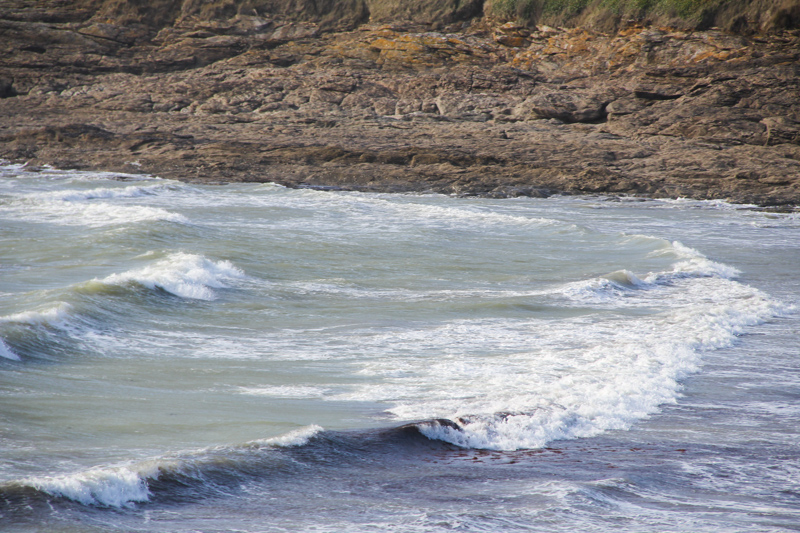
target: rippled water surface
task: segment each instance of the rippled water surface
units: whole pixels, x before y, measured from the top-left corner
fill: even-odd
[[[800,321],[800,218],[716,202],[615,200],[606,198],[485,199],[294,190],[264,184],[192,185],[144,176],[48,170],[33,173],[9,164],[0,168],[0,526],[3,531],[441,531],[800,531]]]

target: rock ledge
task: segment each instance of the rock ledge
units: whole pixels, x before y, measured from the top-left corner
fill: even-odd
[[[612,34],[541,26],[531,28],[476,19],[435,29],[417,24],[371,24],[352,19],[345,29],[277,16],[239,15],[219,21],[185,17],[159,28],[34,13],[9,9],[0,23],[0,158],[36,165],[148,173],[180,180],[215,182],[245,181],[274,182],[293,187],[333,187],[346,190],[431,192],[499,197],[561,193],[686,197],[792,208],[800,202],[800,32],[788,30],[764,36],[632,26]]]

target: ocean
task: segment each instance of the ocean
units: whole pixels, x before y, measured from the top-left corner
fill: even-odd
[[[0,530],[9,532],[357,532],[519,531],[664,532],[800,531],[800,216],[714,201],[565,196],[497,199],[293,189],[258,183],[201,185],[130,174],[38,169],[4,163],[0,172]]]

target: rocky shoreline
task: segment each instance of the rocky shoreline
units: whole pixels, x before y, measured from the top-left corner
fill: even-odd
[[[597,194],[714,199],[791,209],[800,205],[800,30],[783,30],[764,35],[738,35],[715,29],[696,31],[632,25],[611,33],[495,22],[481,17],[436,27],[410,22],[382,24],[353,22],[349,27],[327,29],[324,24],[256,14],[209,20],[187,17],[161,27],[46,16],[20,8],[0,15],[0,158],[36,166],[146,173],[184,181],[221,182],[274,182],[288,186],[388,192],[427,192],[498,197]]]

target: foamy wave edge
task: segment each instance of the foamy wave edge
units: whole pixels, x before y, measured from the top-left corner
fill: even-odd
[[[647,274],[642,280],[629,271],[619,271],[602,278],[572,284],[564,288],[563,294],[579,299],[616,298],[626,291],[649,290],[684,280],[698,280],[732,291],[728,301],[706,298],[702,303],[682,306],[671,310],[665,330],[643,339],[641,349],[647,361],[658,366],[641,374],[642,384],[628,394],[607,391],[597,404],[564,406],[545,402],[537,408],[524,412],[481,413],[473,415],[457,413],[448,418],[439,418],[418,423],[418,431],[430,439],[443,441],[465,448],[503,450],[534,449],[543,447],[553,441],[592,437],[610,430],[627,430],[636,423],[659,411],[661,405],[676,402],[681,388],[680,381],[699,370],[703,352],[731,347],[739,335],[746,334],[747,328],[762,324],[773,318],[794,314],[798,308],[772,299],[761,291],[734,281],[739,270],[710,260],[700,253],[674,241],[671,245],[678,258],[671,271]],[[689,331],[679,329],[687,324],[695,326]],[[389,410],[397,415],[400,410]]]
[[[48,324],[57,326],[65,321],[73,310],[73,308],[69,303],[61,302],[52,307],[42,310],[35,310],[22,312],[0,317],[0,323],[20,323],[32,325]]]
[[[181,253],[172,254],[150,265],[118,274],[113,274],[101,280],[93,280],[94,283],[123,286],[133,282],[152,290],[160,289],[177,296],[189,299],[212,300],[217,297],[213,289],[229,288],[228,282],[235,279],[242,279],[246,277],[243,271],[227,260],[213,261],[201,255]]]
[[[11,349],[5,342],[1,337],[0,339],[0,357],[11,360],[16,361],[21,361],[21,358],[15,353]]]
[[[26,311],[0,317],[0,325],[7,324],[13,325],[18,324],[25,326],[50,326],[58,328],[63,328],[74,309],[69,303],[61,302],[47,309]],[[16,361],[22,361],[22,359],[12,348],[5,339],[0,336],[0,358]]]
[[[261,449],[298,447],[307,444],[311,438],[323,431],[321,427],[312,425],[272,438],[256,440],[240,445],[206,448],[169,457],[156,458],[135,463],[92,468],[71,474],[25,478],[14,484],[33,488],[52,497],[63,498],[88,506],[123,508],[151,500],[150,483],[164,477],[190,477],[202,482],[203,467],[225,459],[229,455],[244,451],[257,451]]]
[[[560,287],[556,292],[570,299],[581,302],[600,302],[614,300],[632,290],[647,290],[670,284],[681,279],[714,277],[730,280],[735,279],[741,272],[736,268],[711,260],[697,250],[688,247],[677,241],[672,241],[661,253],[672,253],[676,259],[671,270],[648,273],[640,277],[626,269],[618,270],[596,278],[568,283]]]
[[[170,192],[179,191],[184,188],[180,185],[171,183],[157,182],[159,183],[148,185],[132,185],[124,187],[115,188],[103,187],[79,191],[57,191],[33,193],[22,196],[28,200],[43,201],[82,202],[101,199],[110,199],[150,197]]]

